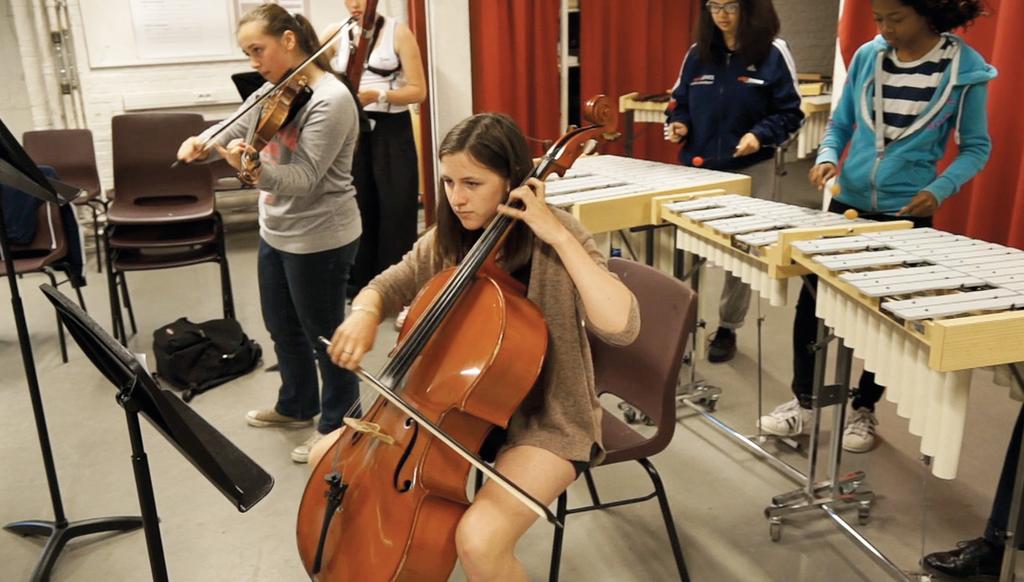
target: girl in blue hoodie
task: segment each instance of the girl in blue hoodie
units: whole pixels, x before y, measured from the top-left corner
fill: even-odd
[[[845,88],[820,145],[816,165],[810,170],[810,181],[820,188],[838,174],[839,193],[829,204],[832,212],[843,212],[852,208],[877,220],[910,219],[918,226],[931,226],[935,210],[983,168],[991,151],[986,112],[987,84],[997,73],[978,53],[949,31],[969,24],[983,12],[980,0],[872,0],[872,10],[881,35],[859,48],[851,62]],[[792,387],[796,397],[760,419],[764,431],[789,437],[803,432],[810,415],[814,355],[810,347],[816,339],[815,299],[805,284],[797,305],[793,336],[794,376]],[[866,370],[861,376],[843,440],[845,450],[864,453],[874,445],[876,421],[873,408],[884,390]],[[952,132],[959,149],[957,157],[940,175],[936,170]],[[848,153],[840,174],[838,160],[845,149]]]

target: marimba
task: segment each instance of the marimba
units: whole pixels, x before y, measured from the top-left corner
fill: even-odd
[[[897,414],[910,420],[910,432],[921,437],[921,452],[933,458],[933,475],[949,479],[956,476],[965,422],[972,369],[1024,361],[1024,251],[927,228],[900,231],[864,233],[853,236],[793,242],[792,260],[818,276],[817,314],[863,360],[865,369],[875,373],[876,383],[887,387],[886,397],[897,405]]]
[[[805,267],[794,264],[790,256],[793,241],[865,233],[909,229],[914,225],[908,221],[878,222],[862,219],[847,219],[843,215],[776,202],[732,194],[721,195],[720,191],[677,196],[658,197],[656,204],[661,220],[677,225],[676,248],[700,256],[738,277],[775,307],[787,304],[787,278],[809,272]]]
[[[581,157],[563,177],[551,176],[546,185],[547,203],[569,210],[592,233],[607,232],[652,224],[651,200],[660,196],[718,188],[743,194],[750,193],[750,177],[743,175],[611,155]]]

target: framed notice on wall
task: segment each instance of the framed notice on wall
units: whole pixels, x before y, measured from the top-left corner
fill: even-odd
[[[255,8],[263,4],[277,4],[293,15],[300,14],[309,18],[309,13],[308,0],[236,0],[236,13],[238,18]]]
[[[211,2],[207,0],[131,0],[131,9],[137,56],[142,60],[185,59],[200,57],[218,57],[231,56],[234,51],[230,11],[226,3]]]
[[[95,68],[237,60],[244,57],[235,44],[232,0],[78,0],[90,68]]]

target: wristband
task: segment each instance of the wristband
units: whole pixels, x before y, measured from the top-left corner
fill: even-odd
[[[364,311],[376,315],[380,320],[381,314],[377,309],[367,305],[352,305],[349,312],[354,313],[360,311]]]

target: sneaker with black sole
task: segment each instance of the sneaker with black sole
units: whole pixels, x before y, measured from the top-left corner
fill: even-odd
[[[707,360],[712,363],[722,363],[731,360],[735,355],[737,350],[736,343],[736,334],[734,330],[726,328],[719,327],[711,338]]]

